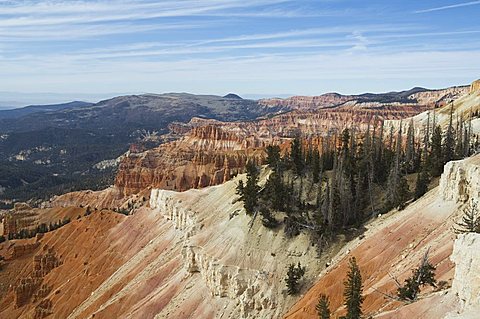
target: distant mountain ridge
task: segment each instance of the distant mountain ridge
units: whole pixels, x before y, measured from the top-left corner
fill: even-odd
[[[75,101],[71,102],[58,104],[46,105],[32,105],[24,107],[11,109],[0,109],[0,119],[13,119],[21,117],[27,115],[35,113],[44,112],[52,112],[66,109],[75,108],[79,108],[94,105],[91,103],[80,101]]]

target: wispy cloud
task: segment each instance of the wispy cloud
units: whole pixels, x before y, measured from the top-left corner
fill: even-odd
[[[439,11],[452,9],[469,6],[478,5],[480,4],[480,1],[469,1],[471,2],[466,2],[449,5],[436,7],[420,10],[415,11],[415,13],[425,13]]]
[[[319,86],[331,80],[357,89],[362,79],[372,80],[390,78],[434,79],[451,71],[460,76],[469,76],[480,68],[480,27],[469,19],[448,19],[449,15],[458,11],[449,9],[480,4],[480,0],[421,10],[416,13],[438,11],[442,19],[427,21],[420,15],[412,15],[411,7],[395,3],[390,7],[380,6],[374,1],[361,4],[355,1],[269,0],[74,0],[0,0],[0,86],[7,90],[33,91],[46,90],[111,92],[128,91],[187,91],[215,93],[230,86],[234,90],[237,86],[254,93],[282,91],[281,87],[290,92],[317,93],[324,90]]]

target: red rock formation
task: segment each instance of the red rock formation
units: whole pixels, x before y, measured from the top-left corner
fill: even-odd
[[[51,300],[50,299],[47,299],[43,300],[35,307],[34,312],[33,319],[41,319],[46,317],[52,314],[53,313],[52,308],[53,308],[53,304]]]
[[[163,145],[159,147],[141,154],[131,154],[120,164],[118,173],[116,177],[115,185],[121,189],[124,195],[129,195],[150,187],[157,187],[182,191],[191,188],[199,188],[207,186],[220,184],[228,180],[234,175],[243,172],[247,160],[253,160],[258,163],[262,163],[265,158],[265,154],[262,148],[263,144],[255,138],[242,138],[237,135],[224,131],[219,127],[209,125],[201,128],[194,128],[184,139]]]
[[[40,243],[25,243],[27,244],[23,244],[15,245],[11,247],[9,259],[15,259],[32,253],[38,248],[39,244]]]
[[[33,261],[33,271],[30,276],[20,279],[20,281],[14,289],[14,299],[16,307],[21,307],[30,302],[33,296],[34,302],[40,298],[46,297],[51,289],[48,285],[42,285],[43,278],[55,268],[61,265],[62,263],[57,256],[53,248],[49,248],[48,246],[43,246],[43,253],[34,256]]]
[[[418,114],[427,108],[413,105],[407,106],[390,105],[380,108],[352,103],[341,107],[316,111],[296,111],[271,118],[252,122],[223,123],[218,121],[196,120],[188,124],[190,131],[177,141],[164,144],[154,149],[138,154],[130,154],[121,162],[115,183],[123,195],[130,195],[151,187],[183,191],[190,188],[197,188],[220,184],[228,180],[234,175],[243,172],[246,162],[252,160],[262,165],[265,158],[264,148],[271,144],[283,144],[299,133],[305,136],[312,137],[341,132],[345,127],[354,127],[360,130],[365,130],[369,122],[377,124],[386,119],[400,119]],[[182,125],[177,131],[184,130],[188,125]]]

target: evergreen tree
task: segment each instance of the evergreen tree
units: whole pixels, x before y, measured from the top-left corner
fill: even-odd
[[[240,196],[240,200],[244,201],[244,190],[245,188],[243,180],[239,180],[239,181],[236,187],[236,194]]]
[[[322,169],[322,163],[320,159],[320,155],[318,149],[315,149],[314,153],[313,151],[313,164],[312,171],[313,181],[314,183],[318,183],[320,180],[320,176]]]
[[[414,128],[413,119],[412,119],[409,125],[407,132],[407,137],[406,152],[405,156],[406,168],[408,173],[412,173],[414,171],[415,151],[415,143]]]
[[[288,191],[282,181],[280,174],[275,170],[269,177],[265,185],[264,196],[265,200],[270,203],[270,207],[276,210],[280,211],[284,211],[286,206],[286,202],[288,201],[289,197]]]
[[[453,103],[450,109],[450,111],[449,124],[445,135],[444,142],[442,146],[443,150],[443,164],[444,164],[454,159],[455,151],[455,141],[454,137],[453,120]]]
[[[304,159],[302,147],[302,143],[300,137],[296,136],[298,137],[295,137],[292,143],[291,148],[290,158],[292,162],[295,174],[300,175],[303,173],[304,163]]]
[[[360,270],[357,265],[355,257],[351,257],[349,261],[349,270],[347,274],[347,278],[344,283],[345,288],[344,293],[345,302],[344,303],[347,309],[347,313],[344,319],[360,319],[362,315],[362,305],[364,298],[362,295],[363,291],[363,287],[361,274]]]
[[[280,162],[281,157],[280,152],[280,147],[277,145],[268,145],[266,149],[267,157],[266,161],[269,167],[274,170],[277,170]]]
[[[409,196],[409,188],[401,166],[401,148],[402,130],[400,126],[397,138],[395,156],[390,172],[388,179],[387,190],[387,194],[386,209],[388,210],[397,207],[401,208],[408,198]]]
[[[456,232],[461,233],[470,233],[468,232],[480,233],[480,213],[477,207],[477,204],[472,202],[471,207],[467,207],[464,209],[464,213],[460,222],[456,223],[460,228],[455,228]]]
[[[243,192],[243,197],[244,207],[248,215],[252,215],[254,212],[257,205],[259,188],[258,183],[259,173],[257,168],[255,164],[251,161],[246,164],[247,177],[247,181],[244,187]]]
[[[297,266],[293,265],[295,264],[290,264],[289,267],[287,274],[287,278],[285,278],[285,280],[287,287],[287,293],[290,295],[294,295],[298,293],[299,289],[299,282],[304,275],[305,273],[305,267],[302,267],[300,263],[299,262]]]
[[[260,210],[260,213],[262,217],[262,223],[264,227],[269,228],[273,228],[277,227],[279,223],[278,222],[274,217],[268,208],[265,207]]]
[[[331,315],[331,312],[329,308],[330,306],[329,298],[326,295],[322,294],[319,297],[318,302],[316,306],[316,309],[318,314],[318,318],[321,319],[330,319]]]
[[[427,165],[429,166],[430,172],[433,177],[440,176],[443,170],[442,146],[442,132],[440,126],[435,126],[433,132],[431,140],[431,148],[429,157]]]
[[[435,270],[437,269],[428,261],[428,250],[424,256],[421,265],[417,268],[412,271],[412,276],[406,279],[404,286],[398,288],[397,293],[400,299],[405,300],[416,300],[422,286],[429,285],[436,288]]]
[[[428,173],[425,169],[421,169],[423,170],[417,175],[414,198],[417,199],[424,195],[427,191],[428,190],[429,178]]]

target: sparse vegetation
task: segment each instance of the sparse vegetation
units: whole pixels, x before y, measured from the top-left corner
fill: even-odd
[[[428,250],[423,258],[420,266],[412,271],[411,277],[407,278],[403,286],[398,287],[397,295],[401,300],[405,300],[412,301],[416,300],[420,291],[423,286],[429,285],[436,288],[435,270],[436,268],[429,262],[428,257]]]
[[[294,295],[298,293],[299,291],[300,285],[300,281],[304,275],[305,273],[305,267],[302,267],[300,263],[299,262],[297,266],[293,265],[295,264],[290,264],[288,269],[287,276],[285,279],[287,290],[288,295]]]
[[[317,250],[320,254],[337,235],[353,228],[357,229],[372,217],[395,208],[402,209],[413,199],[417,199],[427,192],[431,179],[441,174],[446,160],[459,159],[470,155],[473,151],[470,124],[465,124],[461,121],[455,126],[453,121],[454,115],[450,113],[450,123],[445,132],[435,123],[435,115],[429,115],[423,136],[415,135],[413,121],[406,125],[402,123],[397,131],[392,127],[386,135],[382,122],[373,120],[374,127],[368,127],[365,132],[359,132],[354,129],[345,129],[338,135],[315,137],[303,137],[299,134],[292,140],[290,150],[282,154],[280,147],[273,145],[266,147],[267,163],[271,172],[261,192],[258,183],[258,169],[251,161],[247,168],[247,182],[238,182],[237,193],[244,204],[245,211],[254,218],[260,213],[264,227],[274,228],[283,223],[285,236],[291,238],[303,232],[309,233],[313,244],[317,245]],[[412,179],[410,174],[416,174],[415,188],[411,189],[407,179]],[[430,117],[434,118],[431,125]]]
[[[464,213],[461,220],[456,225],[455,231],[459,233],[480,233],[480,212],[477,207],[477,203],[472,201],[470,205],[464,208]]]
[[[60,220],[57,222],[48,224],[42,223],[36,227],[32,229],[23,229],[19,231],[20,232],[14,234],[10,233],[8,236],[9,241],[10,240],[15,239],[23,239],[32,238],[39,234],[50,232],[55,230],[71,222],[71,218],[66,218],[62,220]]]

